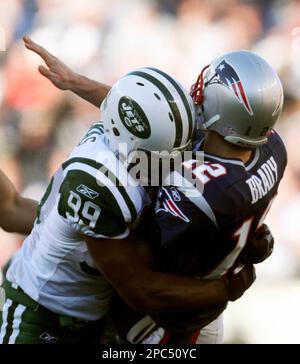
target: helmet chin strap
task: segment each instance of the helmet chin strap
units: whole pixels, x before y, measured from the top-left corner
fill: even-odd
[[[171,153],[170,153],[171,155],[174,154],[176,155],[176,153],[185,151],[186,149],[187,151],[190,146],[192,141],[191,138],[186,144],[180,147],[176,148],[175,147]]]
[[[225,136],[224,139],[225,140],[230,143],[248,148],[255,148],[260,146],[264,144],[268,141],[268,138],[266,137],[262,137],[261,139],[257,140],[258,139],[255,140],[247,139],[237,135],[232,135],[230,136]]]
[[[220,119],[220,114],[216,114],[207,121],[203,123],[203,127],[206,129],[207,129]]]

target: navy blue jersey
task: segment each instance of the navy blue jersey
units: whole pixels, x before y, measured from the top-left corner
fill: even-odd
[[[273,131],[268,143],[256,149],[248,163],[244,164],[241,160],[222,158],[208,153],[204,153],[204,163],[196,160],[188,161],[189,167],[193,169],[193,176],[201,180],[200,189],[194,186],[178,186],[162,187],[159,192],[155,213],[156,222],[160,230],[160,243],[168,258],[163,262],[165,269],[188,275],[198,275],[202,277],[217,278],[235,266],[238,261],[238,257],[245,245],[250,243],[254,233],[259,225],[261,225],[274,197],[276,196],[279,183],[283,175],[287,160],[285,147],[277,133]],[[179,251],[191,264],[180,263]]]
[[[197,276],[209,279],[218,278],[234,268],[238,265],[240,254],[247,244],[250,244],[256,230],[262,223],[275,196],[287,162],[286,150],[278,134],[274,131],[269,138],[268,143],[254,150],[251,158],[246,165],[241,160],[222,158],[212,154],[204,153],[204,163],[193,159],[186,164],[193,172],[193,177],[202,181],[198,185],[162,187],[159,191],[157,204],[155,210],[155,218],[159,231],[160,254],[159,263],[159,270],[189,276]],[[191,313],[184,315],[161,315],[162,323],[168,328],[175,324],[175,329],[189,324],[195,328],[209,322],[204,317],[214,318],[213,310],[208,310],[206,315],[202,311],[197,324],[196,316]],[[201,141],[197,148],[201,149]],[[219,307],[220,311],[225,308]]]

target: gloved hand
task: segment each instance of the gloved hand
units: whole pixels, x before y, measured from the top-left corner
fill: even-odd
[[[241,254],[239,261],[242,264],[249,264],[247,263],[255,264],[263,262],[265,260],[272,254],[274,245],[274,239],[272,234],[270,230],[266,224],[263,224],[256,232],[252,240],[245,248]]]
[[[248,288],[252,285],[256,278],[255,269],[253,264],[247,264],[239,268],[241,269],[236,273],[232,272],[223,277],[225,280],[228,292],[228,297],[229,301],[234,301],[241,297]],[[236,268],[235,272],[238,270]]]

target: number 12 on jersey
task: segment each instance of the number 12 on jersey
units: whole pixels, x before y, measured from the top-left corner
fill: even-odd
[[[252,217],[243,222],[243,223],[234,233],[231,238],[238,241],[237,242],[234,248],[216,268],[208,275],[204,278],[210,279],[214,279],[218,278],[228,272],[229,269],[233,266],[242,250],[245,246],[247,242],[252,223],[254,217]]]

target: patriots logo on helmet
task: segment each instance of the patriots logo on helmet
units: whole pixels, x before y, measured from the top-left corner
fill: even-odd
[[[224,58],[218,65],[215,70],[215,75],[213,79],[208,83],[218,83],[222,84],[233,91],[236,97],[240,103],[244,105],[245,108],[250,115],[254,115],[252,110],[245,91],[242,83],[240,78],[232,65],[230,65]]]

